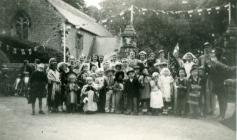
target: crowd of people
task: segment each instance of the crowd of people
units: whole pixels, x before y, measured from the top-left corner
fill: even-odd
[[[92,59],[88,61],[85,56],[81,56],[78,60],[71,56],[66,63],[62,62],[58,63],[55,58],[51,58],[47,67],[39,61],[35,63],[34,70],[29,70],[25,64],[22,71],[29,71],[29,95],[28,100],[32,105],[32,114],[35,115],[35,104],[37,97],[39,101],[39,114],[44,114],[42,107],[42,98],[47,97],[47,104],[49,112],[67,112],[72,113],[77,112],[94,113],[98,112],[123,114],[140,115],[144,114],[151,115],[162,115],[174,114],[182,116],[199,117],[204,117],[208,115],[213,115],[215,109],[214,100],[214,96],[217,95],[220,108],[220,117],[224,119],[227,106],[227,95],[224,90],[224,81],[228,78],[231,72],[235,72],[236,68],[225,65],[220,57],[211,44],[207,42],[203,45],[204,49],[204,55],[197,57],[190,52],[186,53],[183,57],[179,57],[179,51],[175,50],[172,55],[173,56],[172,65],[170,58],[166,59],[166,55],[164,50],[160,50],[157,56],[153,53],[148,54],[144,51],[139,52],[138,56],[133,52],[126,58],[119,59],[117,55],[113,55],[112,60],[104,60],[103,56],[92,55]]]

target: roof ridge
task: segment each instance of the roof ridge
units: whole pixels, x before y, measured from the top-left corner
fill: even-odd
[[[92,17],[84,13],[78,9],[74,7],[62,0],[47,0],[49,3],[57,9],[54,4],[55,2],[58,3],[62,4],[65,6],[63,8],[66,10],[70,11],[74,14],[76,14],[74,15],[81,14],[79,15],[84,17],[82,18],[87,18],[85,19],[89,20],[93,22],[97,22],[95,21],[97,20]]]

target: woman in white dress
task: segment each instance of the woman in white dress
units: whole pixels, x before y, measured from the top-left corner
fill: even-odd
[[[163,98],[162,93],[160,89],[160,85],[158,81],[160,80],[158,80],[159,78],[159,74],[158,72],[154,72],[152,75],[152,80],[150,82],[151,89],[150,102],[150,106],[152,109],[152,113],[155,115],[159,115],[160,112],[164,105],[163,104]]]

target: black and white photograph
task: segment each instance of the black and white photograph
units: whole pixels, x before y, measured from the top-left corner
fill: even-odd
[[[237,32],[237,0],[0,0],[0,140],[236,140],[236,114]]]

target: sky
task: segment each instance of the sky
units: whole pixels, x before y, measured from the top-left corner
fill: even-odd
[[[85,0],[85,1],[88,7],[89,6],[97,6],[95,7],[100,8],[99,3],[100,2],[104,0]]]

